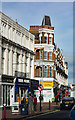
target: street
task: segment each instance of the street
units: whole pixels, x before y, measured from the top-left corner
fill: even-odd
[[[61,110],[57,110],[55,111],[46,113],[39,115],[32,116],[27,118],[24,119],[26,120],[69,120],[69,118],[70,110],[65,110],[59,111]]]

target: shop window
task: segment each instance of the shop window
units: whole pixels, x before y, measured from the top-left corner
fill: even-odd
[[[10,86],[8,86],[8,105],[10,105]]]

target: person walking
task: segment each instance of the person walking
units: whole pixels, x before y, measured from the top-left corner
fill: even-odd
[[[33,99],[31,95],[32,94],[29,94],[28,101],[28,113],[31,114],[33,113]]]
[[[37,99],[36,95],[34,95],[34,102],[33,103],[34,107],[34,111],[36,111]]]

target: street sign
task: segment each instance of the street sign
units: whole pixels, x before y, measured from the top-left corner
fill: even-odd
[[[42,85],[40,86],[38,86],[38,90],[41,91],[44,89]]]

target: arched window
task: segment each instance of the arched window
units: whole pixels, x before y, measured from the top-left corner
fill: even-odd
[[[42,67],[41,66],[37,66],[36,69],[36,77],[42,77]]]
[[[49,68],[49,77],[53,76],[52,75],[52,70],[50,66]]]
[[[47,77],[47,67],[45,65],[44,72],[44,77]]]

